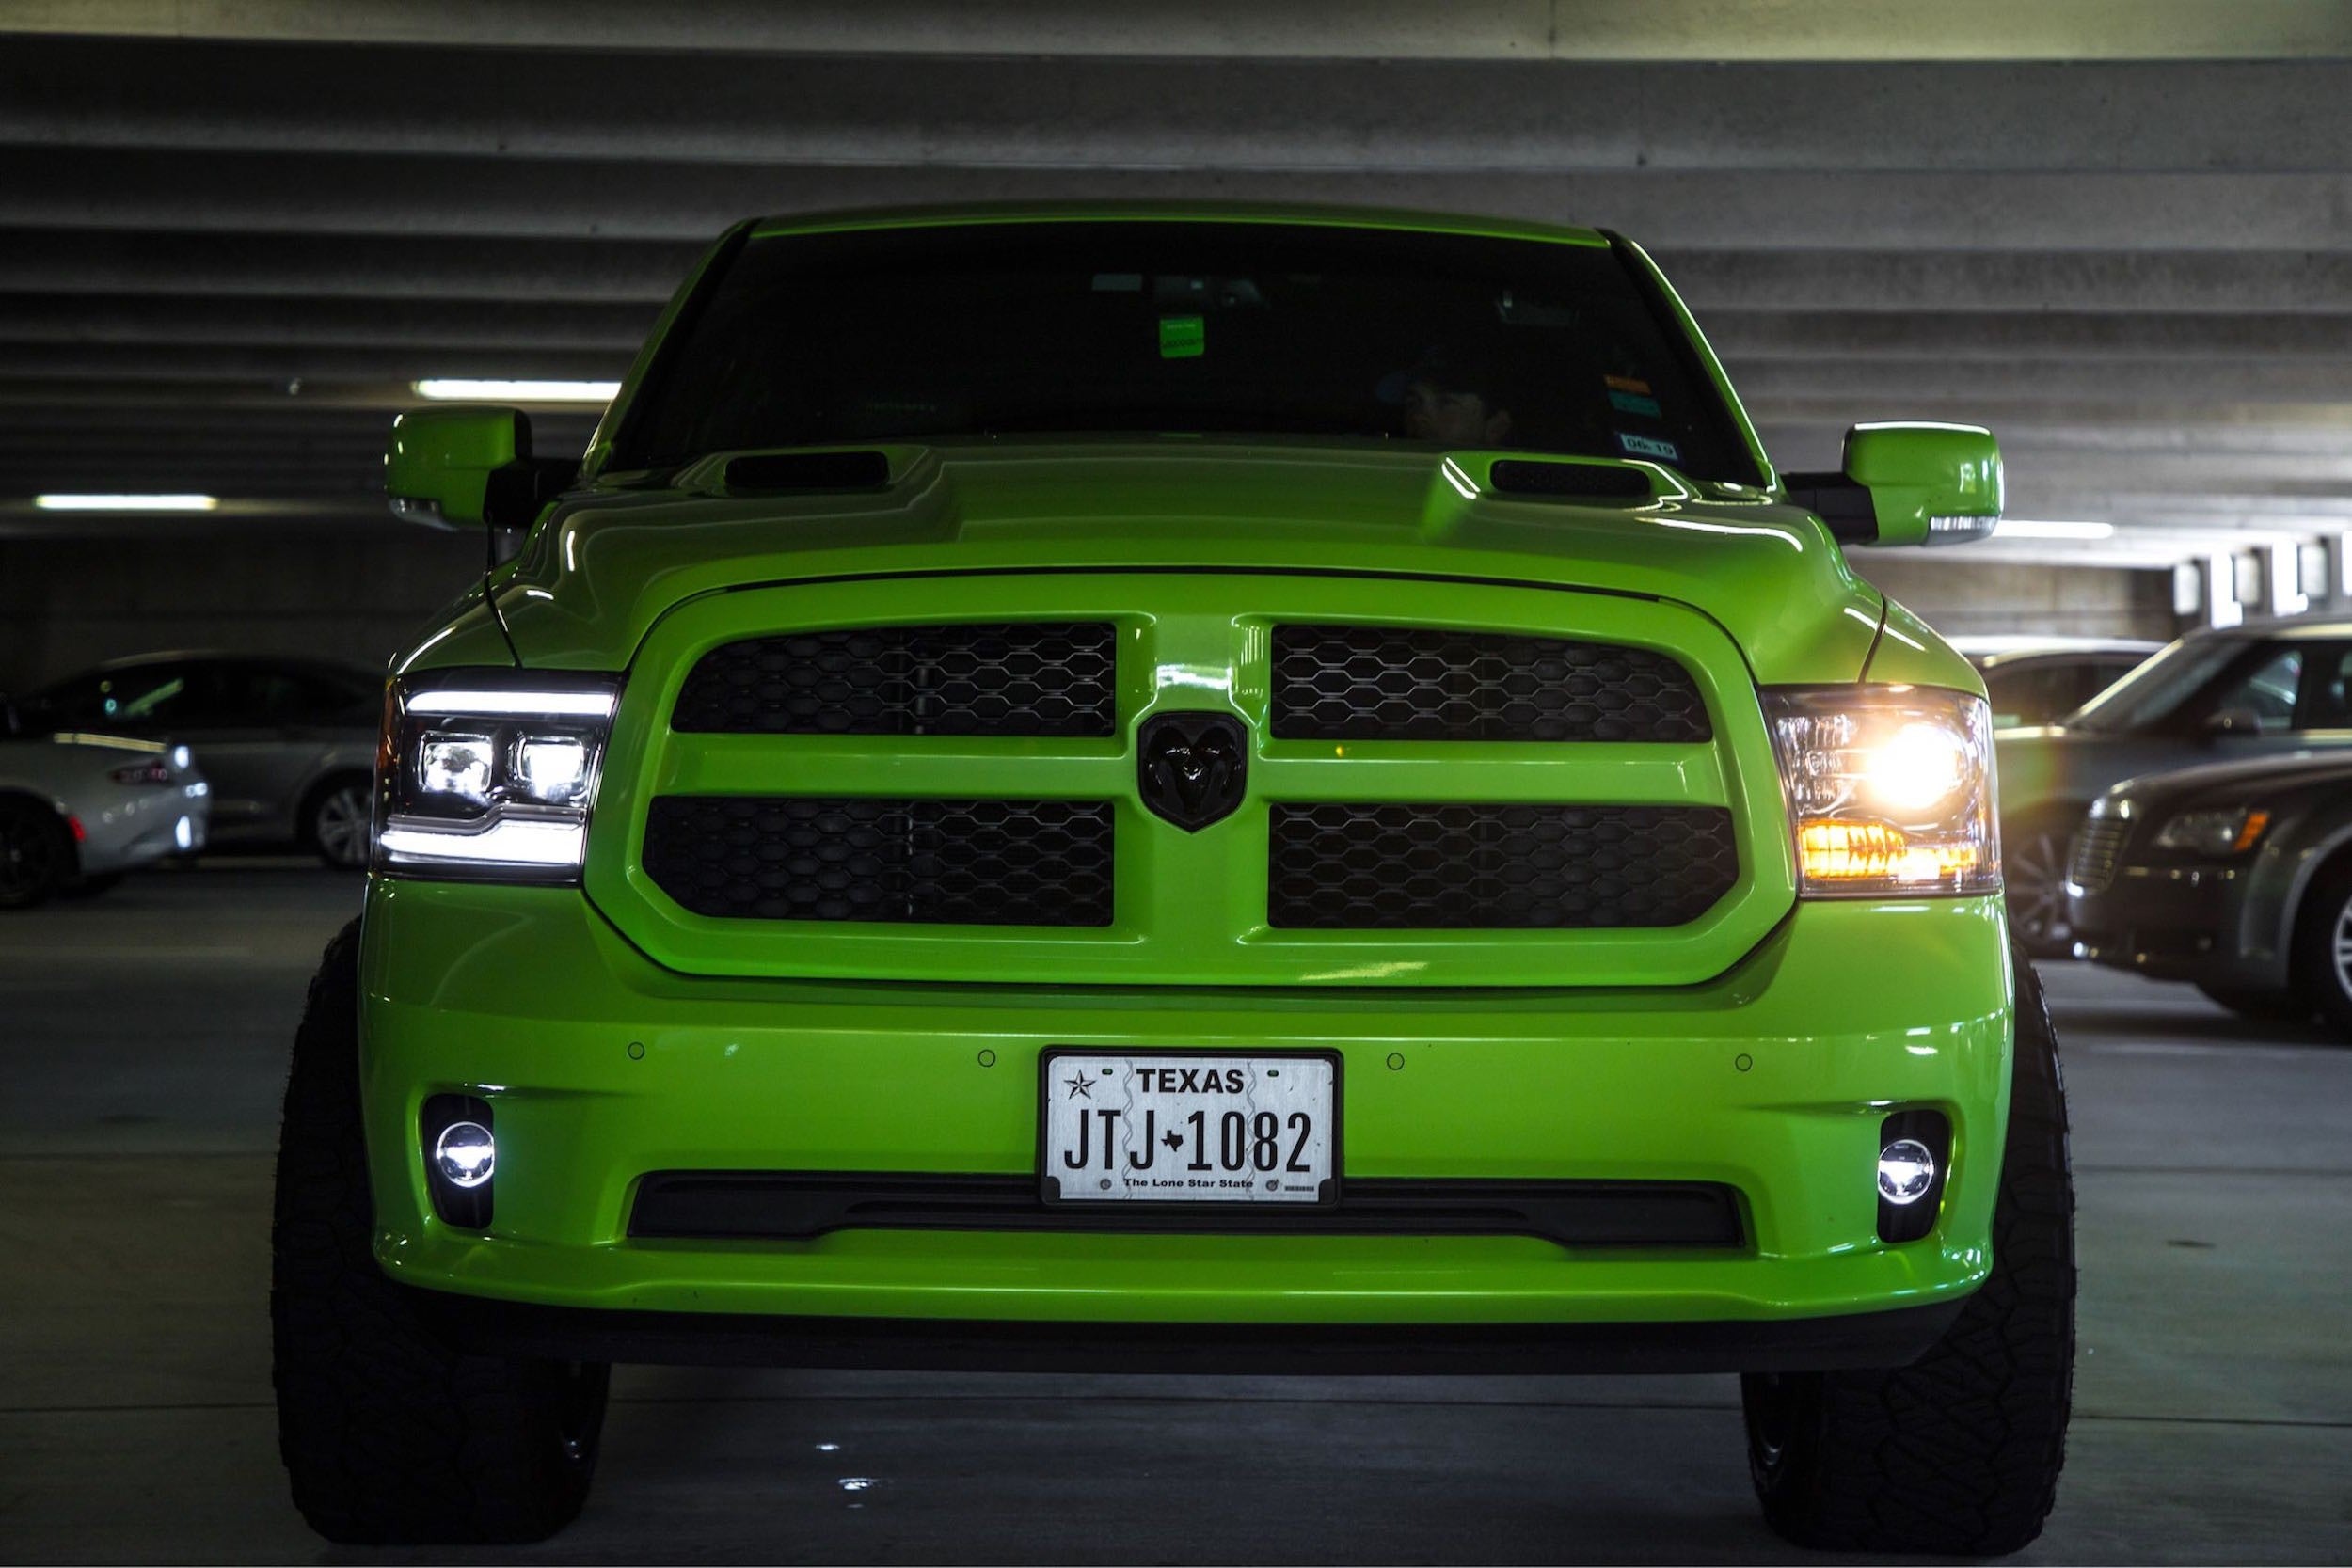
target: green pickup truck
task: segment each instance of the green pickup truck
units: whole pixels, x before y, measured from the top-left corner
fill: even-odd
[[[386,460],[396,512],[520,536],[513,554],[397,661],[387,692],[365,914],[329,946],[295,1044],[278,1183],[273,1313],[282,1448],[300,1511],[337,1542],[544,1538],[582,1504],[614,1362],[1338,1374],[1680,1370],[1740,1373],[1755,1485],[1774,1528],[1820,1547],[1999,1553],[2033,1539],[2053,1502],[2071,1397],[2074,1275],[2064,1102],[2046,1008],[2005,926],[1989,714],[1971,666],[1849,569],[1840,546],[1960,543],[1994,528],[2002,467],[1986,431],[1941,424],[1856,426],[1836,473],[1776,473],[1692,318],[1639,247],[1603,231],[1378,211],[1129,206],[855,212],[739,225],[678,292],[580,462],[534,456],[519,412],[447,407],[402,417]]]

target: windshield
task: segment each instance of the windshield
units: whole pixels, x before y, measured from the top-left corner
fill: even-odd
[[[2177,710],[2232,659],[2245,650],[2248,643],[2238,638],[2207,636],[2174,641],[2062,721],[2068,727],[2106,733],[2135,731],[2164,721]]]
[[[660,352],[617,436],[612,467],[661,468],[716,451],[1028,433],[1248,434],[1352,437],[1443,449],[1521,450],[1658,461],[1696,478],[1758,483],[1761,476],[1690,342],[1615,247],[1356,228],[1232,222],[1050,222],[902,229],[749,239],[691,306]]]

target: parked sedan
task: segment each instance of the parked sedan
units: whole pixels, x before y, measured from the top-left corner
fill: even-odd
[[[2202,767],[2122,784],[2094,800],[2070,863],[2067,884],[2070,921],[2084,957],[2161,979],[2186,980],[2221,1005],[2256,1018],[2321,1015],[2352,1035],[2352,755],[2302,755]]]
[[[0,740],[0,910],[27,908],[58,894],[101,892],[127,872],[175,854],[193,853],[205,844],[210,810],[208,784],[191,763],[186,748],[94,733]]]
[[[118,660],[69,678],[36,694],[24,705],[28,723],[52,731],[95,730],[186,743],[214,788],[214,838],[220,843],[293,843],[314,851],[332,866],[358,868],[367,862],[376,732],[381,711],[381,677],[352,667],[306,659],[169,653]]]
[[[1955,647],[1969,658],[1983,676],[1995,730],[2045,725],[2064,720],[2161,648],[2161,642],[2133,639],[2004,637],[1952,639]]]
[[[2200,634],[2174,642],[2058,724],[2002,732],[1996,735],[2005,872],[2012,927],[2035,954],[2065,953],[2071,942],[2063,883],[2068,847],[2091,801],[2120,781],[2215,762],[2271,758],[2296,752],[2352,745],[2352,620],[2278,623]]]

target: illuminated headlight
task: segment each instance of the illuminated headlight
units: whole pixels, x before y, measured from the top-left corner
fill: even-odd
[[[2001,887],[1990,716],[1982,698],[1931,687],[1766,689],[1761,694],[1782,772],[1803,895],[1830,896],[1917,893],[1965,895],[1996,893]]]
[[[618,677],[465,669],[397,678],[389,688],[379,755],[379,793],[373,863],[379,872],[416,877],[518,881],[572,881],[581,874],[587,827],[620,687]]]
[[[2174,816],[2162,827],[2153,841],[2158,848],[2185,851],[2214,857],[2225,857],[2248,852],[2259,842],[2271,818],[2268,812],[2249,807],[2192,812]]]

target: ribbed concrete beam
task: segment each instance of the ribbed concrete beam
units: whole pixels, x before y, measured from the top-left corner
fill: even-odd
[[[2153,313],[2277,312],[2309,315],[2352,312],[2352,253],[2317,251],[2187,250],[1949,250],[1917,247],[1868,250],[1684,249],[1648,246],[1692,309],[1859,312],[2043,311]]]
[[[685,240],[631,241],[597,236],[570,239],[478,239],[456,248],[437,238],[402,235],[313,235],[164,229],[0,229],[0,289],[21,293],[197,295],[265,298],[521,300],[542,302],[658,305],[668,298],[701,252],[707,236]]]
[[[2352,104],[2334,61],[2121,64],[1722,65],[1384,60],[930,58],[738,55],[728,59],[574,52],[560,59],[492,49],[300,47],[32,38],[0,53],[0,144],[251,152],[371,153],[624,162],[1448,174],[1737,171],[2161,172],[2304,173],[2352,169]]]
[[[1403,206],[1616,227],[1660,248],[1969,249],[2352,250],[2352,176],[2341,175],[1773,173],[1525,175],[1323,174],[688,165],[591,160],[556,166],[422,156],[0,150],[0,226],[315,234],[551,238],[606,236],[640,241],[707,239],[740,216],[891,204],[1010,200],[1228,199]]]
[[[587,351],[619,356],[625,367],[655,323],[656,306],[451,298],[425,300],[282,300],[172,295],[140,296],[66,295],[0,292],[0,343],[202,344],[287,347],[415,346]]]
[[[1422,0],[1197,0],[1182,6],[1108,7],[1087,0],[1032,0],[1019,7],[975,6],[957,0],[708,0],[691,7],[650,7],[634,0],[510,0],[492,8],[463,0],[375,0],[364,7],[321,7],[312,0],[12,0],[4,23],[25,31],[295,41],[437,42],[554,50],[609,46],[648,50],[1130,55],[1671,59],[2128,59],[2285,56],[2352,53],[2352,22],[2338,6],[2296,0],[1973,0],[1966,6],[1881,6],[1825,0],[1472,0],[1435,7]]]

